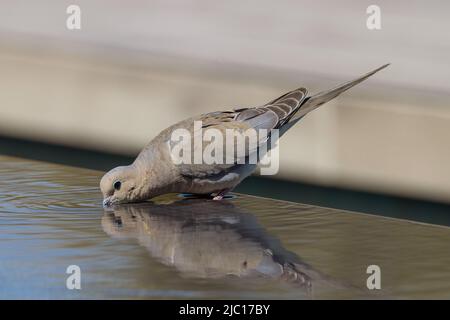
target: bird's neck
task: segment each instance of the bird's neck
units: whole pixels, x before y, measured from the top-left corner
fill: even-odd
[[[163,149],[154,147],[150,145],[143,150],[138,156],[132,165],[138,173],[137,181],[139,182],[136,188],[139,197],[143,200],[167,193],[174,192],[173,187],[176,183],[177,176],[175,166],[172,161],[169,154]]]

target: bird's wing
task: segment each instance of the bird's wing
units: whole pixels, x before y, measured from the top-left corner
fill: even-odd
[[[249,157],[257,157],[257,152],[262,143],[266,143],[270,136],[270,130],[278,128],[288,121],[291,116],[297,111],[302,102],[306,97],[307,91],[304,87],[289,92],[278,98],[260,107],[240,108],[227,111],[221,111],[204,114],[192,119],[188,122],[184,122],[184,125],[188,124],[188,130],[192,137],[202,137],[206,140],[207,131],[214,135],[213,131],[220,133],[223,138],[221,146],[223,151],[222,163],[207,164],[194,162],[195,157],[193,153],[202,154],[211,149],[214,140],[206,141],[201,144],[195,144],[190,141],[183,142],[190,144],[191,156],[191,163],[184,163],[177,165],[182,175],[201,178],[216,175],[226,174],[232,168],[239,164],[248,163]],[[242,138],[234,138],[231,143],[233,146],[234,153],[227,152],[227,148],[231,146],[227,136],[228,132],[232,132]],[[252,132],[256,132],[256,142],[249,146],[249,139],[245,139],[246,135]],[[266,129],[267,135],[259,134],[261,129]],[[195,126],[193,121],[201,121],[201,126]],[[239,154],[238,150],[244,151]]]
[[[343,92],[366,79],[372,75],[388,66],[388,64],[376,69],[352,81],[346,83],[335,88],[307,97],[307,91],[304,87],[291,91],[268,103],[259,107],[234,109],[227,111],[215,112],[204,114],[196,118],[191,119],[191,132],[195,135],[198,131],[208,129],[215,129],[225,137],[227,129],[232,129],[234,132],[243,134],[249,129],[265,129],[269,131],[272,129],[280,129],[279,136],[283,134],[304,116],[321,105],[336,97]],[[238,154],[234,153],[230,155],[226,151],[225,138],[222,146],[223,154],[229,157],[224,158],[223,164],[184,164],[180,165],[181,174],[191,175],[197,177],[225,174],[241,161],[255,155],[262,143],[267,141],[270,135],[264,136],[258,135],[258,142],[251,147],[246,144],[246,140],[238,139],[233,141],[234,150],[245,150],[245,154]],[[194,153],[198,153],[202,154],[208,147],[209,143],[203,143],[190,149]],[[193,124],[195,120],[202,121],[202,125],[196,129]]]

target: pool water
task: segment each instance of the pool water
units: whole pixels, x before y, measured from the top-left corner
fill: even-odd
[[[146,203],[119,206],[106,210],[101,205],[102,198],[98,186],[102,172],[11,157],[0,156],[0,299],[32,298],[37,299],[87,299],[104,298],[108,299],[217,298],[255,299],[388,298],[450,298],[450,229],[446,227],[250,196],[239,194],[220,202],[177,195],[167,195]],[[381,290],[369,290],[366,285],[369,265],[379,265]],[[71,275],[65,272],[71,264],[80,268],[81,289],[67,289],[66,282]]]

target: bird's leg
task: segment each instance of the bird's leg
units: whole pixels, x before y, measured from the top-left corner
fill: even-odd
[[[223,198],[231,189],[224,189],[220,191],[213,197],[213,200],[222,200]]]

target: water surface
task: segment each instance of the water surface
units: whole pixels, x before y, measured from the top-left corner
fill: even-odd
[[[98,183],[101,172],[10,157],[0,156],[0,298],[86,298],[123,298],[127,299],[164,298],[280,298],[297,299],[344,298],[450,298],[450,228],[444,227],[242,195],[220,202],[169,195],[148,203],[122,206],[105,211],[102,207]],[[366,267],[373,264],[380,266],[382,274],[382,290],[369,291],[366,286]],[[66,285],[66,267],[77,264],[81,269],[81,290],[67,290]]]

